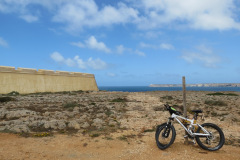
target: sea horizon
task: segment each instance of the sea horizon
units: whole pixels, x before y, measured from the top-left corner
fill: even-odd
[[[112,91],[129,92],[138,92],[155,91],[181,91],[182,89],[182,87],[159,87],[141,86],[98,86],[99,90]],[[240,92],[240,87],[186,87],[186,90],[189,91],[213,91],[217,92],[226,91],[231,91]]]

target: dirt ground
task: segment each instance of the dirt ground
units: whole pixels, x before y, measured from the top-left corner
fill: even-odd
[[[101,136],[94,138],[90,137],[87,135],[78,134],[74,135],[62,135],[60,134],[49,137],[38,138],[34,137],[21,137],[15,134],[1,133],[0,136],[0,160],[27,160],[25,159],[33,160],[39,159],[44,160],[57,160],[100,159],[100,160],[107,159],[120,159],[124,160],[141,159],[143,160],[148,159],[150,160],[155,159],[173,159],[177,160],[186,159],[193,159],[198,160],[202,159],[211,160],[223,160],[230,159],[235,160],[240,159],[240,151],[239,147],[229,146],[231,145],[224,145],[219,151],[212,152],[201,149],[197,144],[193,145],[194,144],[185,145],[182,137],[179,134],[171,147],[165,150],[158,149],[155,143],[154,132],[143,133],[142,136],[135,136],[124,139],[117,139],[121,135],[134,135],[134,133],[129,133],[129,131],[120,131],[111,135],[111,139],[105,136]]]
[[[88,118],[89,124],[95,124],[91,122],[97,115],[95,112],[103,107],[107,108],[110,112],[103,111],[105,118],[101,118],[105,125],[102,125],[108,129],[105,133],[100,128],[93,132],[90,130],[79,129],[77,133],[69,133],[68,130],[63,130],[66,132],[52,131],[48,137],[29,135],[25,137],[19,133],[17,134],[9,133],[9,130],[0,132],[0,160],[92,160],[122,160],[133,160],[135,159],[142,160],[169,159],[170,160],[192,159],[197,160],[240,160],[240,121],[239,117],[240,113],[240,94],[236,92],[237,96],[218,96],[206,95],[210,92],[188,92],[187,105],[194,109],[203,109],[205,114],[205,119],[198,118],[198,124],[207,123],[214,123],[222,129],[225,135],[225,144],[220,150],[212,152],[201,149],[197,144],[193,144],[185,145],[183,136],[184,132],[179,124],[173,124],[176,130],[177,136],[174,143],[170,147],[165,150],[158,149],[155,140],[155,131],[153,128],[166,121],[169,116],[168,112],[164,111],[163,104],[168,103],[174,105],[182,105],[182,96],[181,92],[161,92],[130,93],[114,92],[100,92],[68,94],[27,95],[14,97],[16,101],[1,103],[0,107],[8,113],[5,117],[10,116],[10,113],[17,113],[19,109],[29,109],[38,112],[40,108],[45,110],[37,114],[40,116],[26,117],[12,117],[12,119],[2,118],[0,127],[4,127],[8,122],[10,130],[12,123],[28,122],[31,118],[37,119],[56,118],[57,113],[63,113],[64,105],[64,101],[77,102],[78,106],[71,110],[85,108],[84,112],[79,110],[76,115],[73,119],[80,119],[76,116],[83,115]],[[109,121],[118,122],[115,127],[111,124],[105,123]],[[47,117],[45,112],[52,111],[49,115],[54,117]],[[115,102],[112,100],[126,100],[123,102]],[[54,104],[55,110],[51,110],[51,104]],[[36,132],[36,131],[29,134],[42,133],[42,131]],[[113,127],[114,131],[107,131]],[[61,109],[61,112],[57,110],[55,109]],[[64,120],[69,121],[69,119]]]

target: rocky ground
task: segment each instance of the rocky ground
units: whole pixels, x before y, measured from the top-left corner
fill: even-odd
[[[202,156],[217,155],[211,152],[207,152],[194,145],[193,150],[191,146],[184,146],[182,151],[183,136],[184,132],[178,123],[174,125],[177,132],[177,137],[175,143],[165,152],[158,150],[154,141],[154,134],[156,126],[166,121],[169,115],[164,109],[163,104],[167,103],[174,106],[178,110],[182,110],[182,92],[178,91],[134,92],[136,93],[120,92],[107,92],[103,91],[93,92],[80,92],[44,93],[20,95],[14,92],[8,95],[0,95],[0,130],[1,140],[0,159],[81,159],[81,156],[87,155],[84,159],[106,159],[105,151],[109,151],[109,158],[126,159],[131,159],[137,155],[144,159],[149,156],[147,150],[157,151],[151,155],[162,156],[169,158],[173,158],[171,154],[171,149],[178,149],[179,153],[189,151],[194,151]],[[220,150],[214,153],[219,152],[220,158],[227,156],[228,150],[235,151],[239,150],[240,144],[240,92],[226,92],[220,93],[201,91],[187,91],[187,104],[189,113],[193,109],[202,109],[204,112],[204,118],[199,117],[198,123],[210,122],[214,123],[223,129],[226,139],[225,146]],[[64,154],[64,146],[66,151],[72,147],[72,153]],[[240,154],[231,154],[240,159]],[[50,146],[50,150],[46,150],[46,146]],[[32,145],[37,146],[35,151]],[[136,148],[132,151],[130,148]]]

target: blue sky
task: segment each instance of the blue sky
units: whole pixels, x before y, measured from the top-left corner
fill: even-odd
[[[56,0],[52,1],[46,0],[0,0],[0,65],[28,68],[69,71],[73,72],[94,73],[99,86],[144,86],[152,84],[180,84],[182,76],[186,76],[186,83],[239,83],[240,75],[240,0],[234,0],[121,0],[94,0]]]

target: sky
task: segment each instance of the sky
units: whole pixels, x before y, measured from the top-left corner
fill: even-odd
[[[151,84],[182,84],[182,76],[186,77],[186,84],[203,83],[240,83],[240,0],[134,0],[53,0],[0,0],[0,66],[10,66],[17,67],[76,72],[91,73],[95,75],[98,86],[147,86]]]

